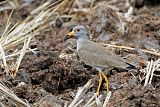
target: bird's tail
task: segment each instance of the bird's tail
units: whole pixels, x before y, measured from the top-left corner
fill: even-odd
[[[126,68],[129,69],[135,69],[137,68],[133,65],[129,63],[125,63],[127,64]]]

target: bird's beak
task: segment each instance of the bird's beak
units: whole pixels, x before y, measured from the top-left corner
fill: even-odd
[[[67,34],[64,38],[64,41],[68,40],[67,39],[75,37],[75,32],[71,31],[73,32],[69,32],[68,35]]]

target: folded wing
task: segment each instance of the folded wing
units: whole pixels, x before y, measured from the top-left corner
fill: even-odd
[[[104,47],[96,43],[89,40],[85,40],[87,41],[84,41],[83,46],[78,50],[78,54],[82,61],[86,64],[92,66],[106,67],[110,66],[108,67],[114,67],[125,68],[127,65],[123,59],[123,58],[120,57],[114,54],[110,51],[108,50]]]

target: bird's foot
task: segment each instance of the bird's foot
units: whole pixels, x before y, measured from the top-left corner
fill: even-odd
[[[107,95],[109,92],[108,83],[108,79],[107,78],[103,72],[99,72],[99,84],[97,90],[96,95],[99,95],[100,88],[102,83],[102,79],[104,78],[106,82]]]

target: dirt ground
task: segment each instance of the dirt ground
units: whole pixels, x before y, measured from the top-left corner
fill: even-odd
[[[74,97],[71,93],[76,93],[78,87],[85,85],[89,79],[96,78],[94,85],[88,92],[96,92],[98,85],[98,74],[95,69],[91,67],[84,64],[78,57],[75,53],[75,49],[71,50],[66,47],[69,46],[74,47],[75,40],[69,40],[64,43],[63,38],[70,30],[74,25],[80,24],[84,25],[87,29],[90,35],[92,40],[99,43],[105,43],[109,44],[120,45],[134,48],[134,50],[130,50],[110,47],[116,54],[124,58],[129,63],[136,67],[130,70],[126,69],[112,68],[108,76],[109,82],[109,90],[113,92],[111,98],[109,101],[108,107],[160,107],[160,78],[156,76],[153,77],[152,84],[148,85],[144,87],[144,83],[145,79],[141,70],[147,66],[146,62],[152,60],[157,60],[160,56],[155,55],[143,52],[140,49],[150,50],[153,51],[155,50],[159,52],[160,48],[160,5],[157,0],[157,2],[148,1],[143,4],[139,5],[135,3],[132,3],[135,11],[133,15],[134,19],[128,22],[118,16],[115,10],[106,5],[103,0],[97,1],[93,4],[94,7],[89,14],[84,14],[80,12],[76,14],[77,16],[71,20],[65,20],[62,22],[58,19],[56,25],[51,25],[50,29],[42,32],[37,36],[33,38],[33,40],[30,45],[31,48],[37,48],[37,54],[27,53],[22,61],[18,72],[15,78],[11,78],[11,77],[1,73],[0,76],[2,82],[17,95],[20,99],[26,99],[28,103],[34,106],[42,99],[47,96],[54,96],[63,100],[71,102]],[[38,1],[34,0],[31,4],[23,8],[14,10],[13,15],[11,19],[13,26],[15,22],[23,20],[29,16],[31,11],[39,6],[45,2],[45,0],[40,0]],[[11,10],[0,11],[0,34],[2,34],[4,30],[7,19],[6,18],[10,14]],[[110,4],[119,8],[118,12],[126,12],[128,8],[124,6],[126,3],[121,1]],[[58,57],[62,51],[67,53],[71,55],[71,58],[67,59]],[[119,29],[119,23],[123,21],[125,22],[124,27],[126,29]],[[7,106],[12,107],[7,99],[1,101]],[[105,93],[105,86],[102,86],[100,93]],[[82,4],[83,7],[87,7],[90,3]],[[18,85],[23,82],[23,85]],[[156,72],[158,76],[160,73]],[[73,12],[69,14],[75,14]],[[73,44],[69,43],[73,41]],[[41,107],[45,107],[42,104]]]

